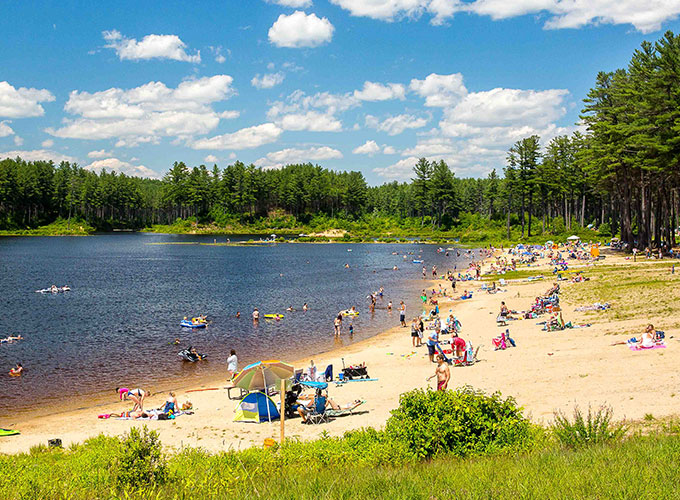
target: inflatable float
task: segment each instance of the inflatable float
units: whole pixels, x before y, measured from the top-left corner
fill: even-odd
[[[191,353],[192,346],[179,352],[178,351],[178,356],[184,360],[190,362],[194,362],[208,358],[207,355],[202,353]]]
[[[357,316],[359,315],[359,311],[345,310],[344,311],[340,311],[340,313],[339,314],[343,316]]]
[[[48,293],[52,293],[56,294],[62,292],[66,292],[71,290],[69,286],[65,286],[61,287],[53,287],[34,291],[37,293],[45,294]]]
[[[19,435],[20,433],[19,431],[12,429],[8,429],[0,428],[0,436],[6,436]]]
[[[207,327],[207,323],[193,323],[192,321],[188,320],[181,320],[180,322],[180,326],[188,328],[205,328]]]
[[[284,315],[282,314],[265,314],[264,317],[266,319],[270,319],[279,320],[284,319]]]
[[[421,264],[425,261],[419,259],[415,259],[411,261],[413,262],[411,263]]]

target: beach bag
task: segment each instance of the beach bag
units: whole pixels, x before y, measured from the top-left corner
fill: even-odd
[[[158,414],[158,420],[169,420],[169,417],[167,413],[162,413]]]

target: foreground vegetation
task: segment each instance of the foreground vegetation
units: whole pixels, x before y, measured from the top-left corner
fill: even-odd
[[[363,429],[349,432],[340,438],[323,437],[313,442],[288,441],[284,446],[210,454],[198,449],[186,449],[169,457],[163,452],[155,432],[133,428],[124,439],[101,436],[67,449],[36,447],[30,453],[0,457],[0,497],[5,498],[292,498],[571,498],[613,497],[624,498],[668,498],[674,496],[680,473],[674,465],[680,457],[677,423],[657,424],[643,433],[638,431],[622,441],[625,428],[611,422],[611,410],[604,408],[584,414],[577,410],[573,419],[560,414],[549,430],[530,425],[513,400],[464,388],[457,391],[438,392],[417,390],[404,394],[384,430]]]

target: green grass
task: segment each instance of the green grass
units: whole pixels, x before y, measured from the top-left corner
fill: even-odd
[[[528,453],[461,459],[444,457],[436,460],[392,465],[358,465],[351,460],[327,463],[305,453],[303,446],[293,444],[284,463],[273,469],[281,450],[255,450],[242,452],[237,459],[233,453],[212,455],[198,450],[187,450],[169,458],[170,481],[162,485],[135,488],[116,489],[113,459],[121,442],[113,438],[100,437],[68,450],[35,449],[32,453],[13,456],[0,456],[0,495],[3,499],[102,498],[240,498],[341,499],[374,498],[399,499],[462,498],[540,498],[562,499],[585,498],[638,498],[643,499],[676,498],[680,472],[674,465],[680,460],[680,439],[674,434],[654,433],[646,436],[638,434],[614,445],[599,445],[573,450],[550,444]]]
[[[85,236],[95,233],[95,228],[83,221],[74,219],[69,222],[64,219],[59,219],[51,224],[30,229],[22,229],[0,230],[0,236]]]

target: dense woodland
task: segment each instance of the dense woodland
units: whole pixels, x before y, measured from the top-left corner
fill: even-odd
[[[505,163],[484,178],[456,178],[445,162],[420,159],[414,167],[413,181],[406,183],[388,183],[375,187],[368,186],[361,172],[336,172],[311,164],[290,165],[278,170],[264,170],[237,161],[223,169],[201,165],[193,168],[176,161],[162,180],[141,179],[111,172],[95,173],[68,163],[26,162],[19,158],[0,161],[0,229],[35,227],[60,219],[80,218],[100,229],[145,227],[188,219],[224,227],[237,223],[242,226],[286,213],[294,225],[304,225],[317,216],[354,221],[381,217],[409,223],[405,225],[438,231],[454,230],[473,216],[497,227],[505,226],[508,239],[513,228],[524,238],[539,234],[559,234],[589,225],[599,229],[602,235],[619,234],[623,241],[640,247],[674,244],[680,205],[680,38],[669,31],[656,43],[644,42],[633,55],[627,69],[598,74],[581,113],[586,132],[556,137],[543,146],[538,136],[525,137],[509,149]]]

